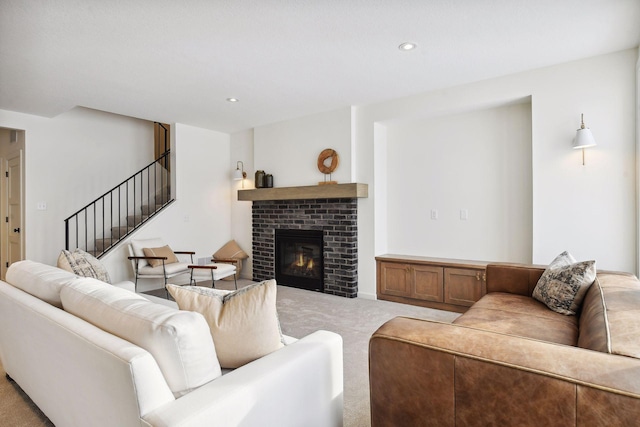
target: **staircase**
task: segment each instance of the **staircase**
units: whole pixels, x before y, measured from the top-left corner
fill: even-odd
[[[95,200],[65,219],[65,249],[70,250],[79,248],[99,258],[115,247],[120,242],[160,211],[174,201],[171,193],[169,170],[170,151],[166,151],[156,160]]]

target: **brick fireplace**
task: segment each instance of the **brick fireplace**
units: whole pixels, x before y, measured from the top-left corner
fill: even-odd
[[[345,297],[353,298],[357,296],[358,287],[357,218],[357,198],[347,198],[343,199],[306,199],[254,201],[252,210],[253,234],[253,279],[257,281],[275,278],[275,229],[322,230],[323,238],[324,268],[323,272],[324,292]]]
[[[322,236],[322,285],[321,290],[325,293],[351,298],[357,297],[358,287],[358,220],[357,216],[358,198],[368,198],[368,185],[359,183],[347,183],[342,184],[238,190],[238,201],[253,201],[252,214],[253,280],[259,281],[276,278],[275,271],[276,265],[275,240],[276,230],[307,230],[320,231]]]

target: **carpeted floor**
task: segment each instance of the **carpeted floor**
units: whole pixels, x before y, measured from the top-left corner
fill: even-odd
[[[15,382],[9,380],[1,364],[0,365],[0,425],[4,426],[19,427],[50,426],[54,426],[31,400],[20,388]]]
[[[336,332],[342,336],[344,345],[344,427],[370,427],[368,368],[368,340],[372,333],[387,320],[399,315],[450,322],[460,315],[455,313],[382,301],[369,300],[360,298],[350,299],[282,286],[278,286],[277,306],[283,334],[299,338],[320,329]],[[0,418],[2,425],[21,426],[48,426],[52,425],[16,384],[7,379],[0,364]],[[218,288],[231,289],[233,284],[229,282],[215,282]],[[164,297],[164,290],[148,292],[153,295]],[[246,280],[240,280],[239,288],[253,282]],[[207,281],[200,284],[207,287]]]

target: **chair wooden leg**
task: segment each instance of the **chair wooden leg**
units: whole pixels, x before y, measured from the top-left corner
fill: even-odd
[[[236,291],[238,289],[236,277],[236,276],[235,272],[233,276],[234,278],[234,283]]]

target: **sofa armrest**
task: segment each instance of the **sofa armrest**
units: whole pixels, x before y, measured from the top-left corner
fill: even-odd
[[[229,426],[247,425],[282,426],[341,426],[343,421],[343,377],[342,338],[337,334],[325,331],[317,331],[283,348],[220,377],[182,397],[159,408],[145,416],[144,420],[155,426],[200,426],[204,425]]]
[[[545,270],[545,266],[508,263],[491,263],[486,266],[486,283],[487,293],[496,292],[502,292],[522,295],[525,296],[531,296],[536,285],[539,279]]]
[[[607,425],[634,425],[640,410],[640,360],[503,334],[479,330],[457,325],[405,318],[395,318],[380,327],[372,336],[369,347],[372,426],[401,425],[583,425],[584,421],[605,420]]]

